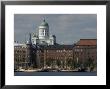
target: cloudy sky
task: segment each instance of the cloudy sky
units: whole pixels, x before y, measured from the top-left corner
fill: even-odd
[[[49,27],[50,34],[55,35],[56,35],[56,37],[57,43],[70,44],[74,44],[72,43],[76,42],[81,39],[96,39],[97,37],[97,15],[95,14],[15,14],[14,17],[14,33],[15,39],[13,40],[20,42],[20,43],[25,42],[25,37],[27,41],[28,37],[27,39],[29,33],[37,32],[38,31],[38,27],[41,23],[43,20],[44,17],[47,23],[48,21]]]

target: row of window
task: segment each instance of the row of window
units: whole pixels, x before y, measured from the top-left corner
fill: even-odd
[[[27,58],[31,56],[27,55],[29,56],[21,55],[15,55],[15,58],[22,58],[27,57]]]
[[[52,57],[50,56],[57,57],[55,56],[62,57],[70,57],[74,56],[70,54],[66,55],[59,55],[49,54],[51,55],[46,55],[46,57]]]
[[[22,62],[20,61],[25,62],[26,61],[25,58],[20,59],[22,58],[17,58],[16,57],[15,62]]]
[[[93,49],[89,48],[91,49],[85,48],[83,49],[74,49],[74,51],[78,52],[89,51],[96,51],[96,49]]]
[[[29,48],[26,46],[14,46],[14,48]]]
[[[93,55],[97,53],[94,52],[74,52],[75,55]]]
[[[54,52],[52,51],[57,52],[72,52],[72,50],[47,50],[47,52]]]
[[[45,59],[72,59],[74,57],[48,57]]]
[[[15,53],[20,53],[18,52],[22,53],[26,53],[26,51],[22,50],[16,50]]]

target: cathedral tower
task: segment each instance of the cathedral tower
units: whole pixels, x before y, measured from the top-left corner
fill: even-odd
[[[48,39],[49,37],[49,26],[47,22],[46,23],[45,18],[39,27],[39,39]]]

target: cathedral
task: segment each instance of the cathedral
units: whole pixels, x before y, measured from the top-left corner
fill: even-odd
[[[37,29],[38,29],[38,33],[33,33],[32,36],[32,41],[31,39],[32,44],[46,45],[55,45],[56,41],[56,36],[54,35],[50,35],[49,32],[49,26],[47,22],[46,23],[45,18],[43,21]]]

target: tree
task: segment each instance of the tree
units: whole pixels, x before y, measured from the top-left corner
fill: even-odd
[[[94,61],[95,60],[89,57],[85,63],[86,64],[84,64],[87,69],[87,67],[91,70],[89,71],[93,71],[93,70],[95,66]]]
[[[57,58],[56,64],[57,66],[61,66],[61,61],[58,59]]]

